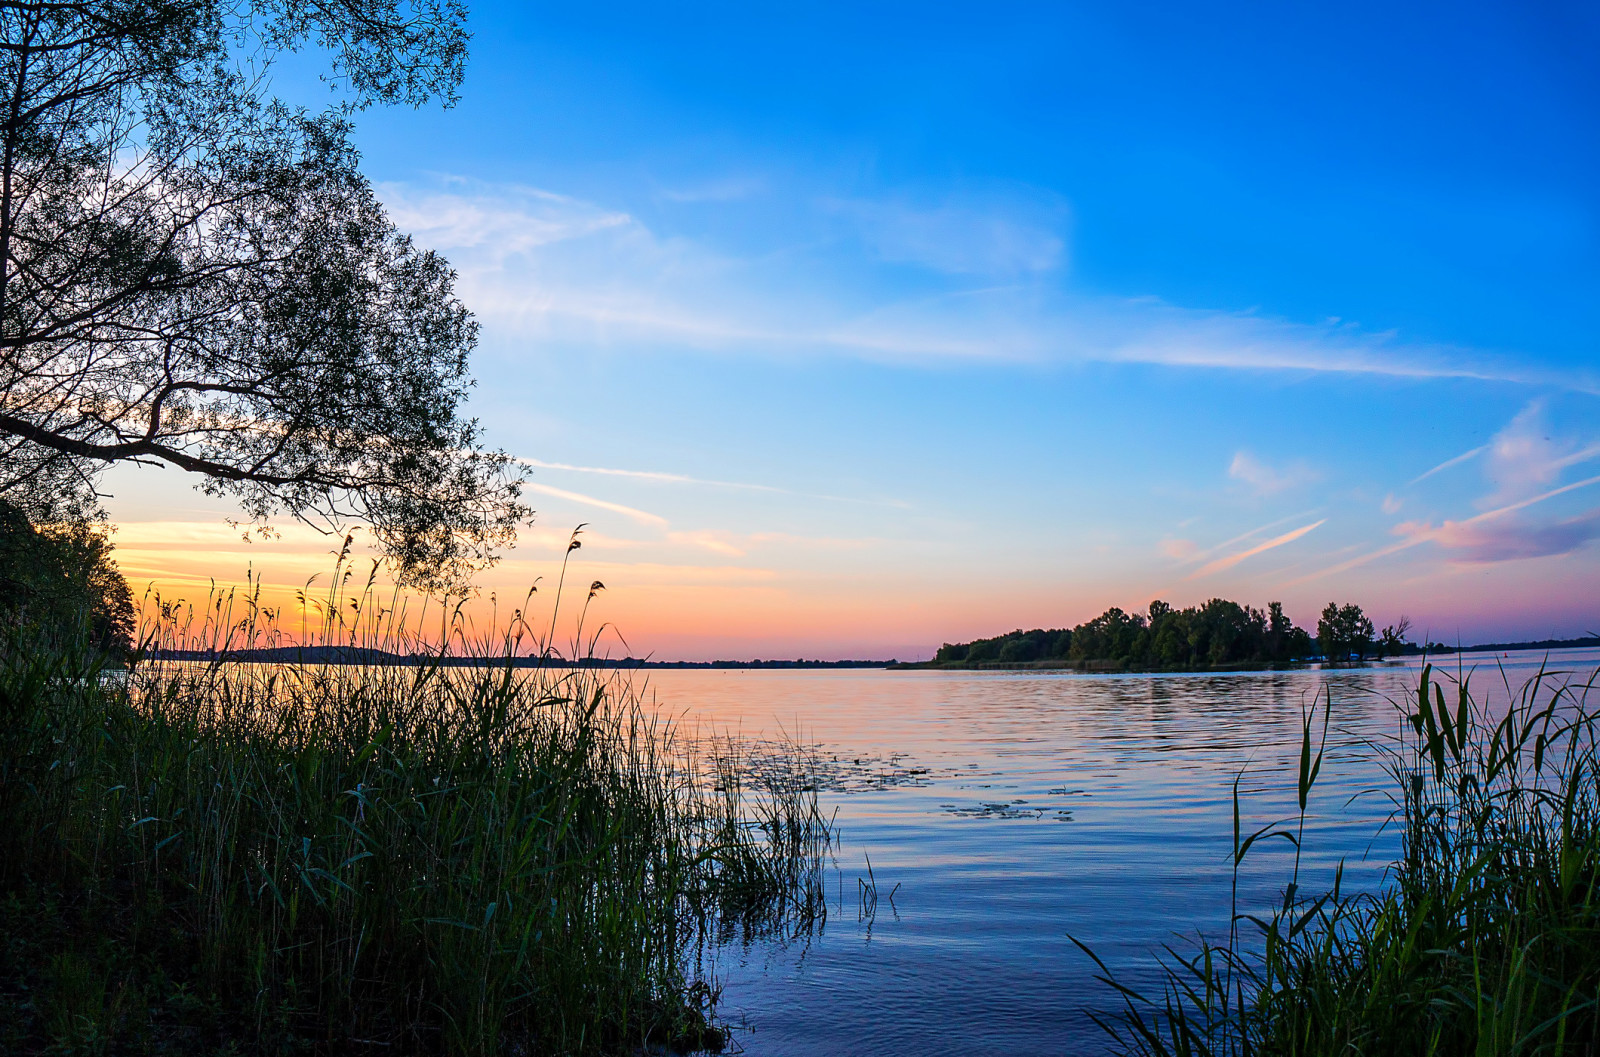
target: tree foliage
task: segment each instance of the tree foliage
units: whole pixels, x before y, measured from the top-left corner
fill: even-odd
[[[0,499],[0,620],[9,630],[22,630],[49,640],[72,642],[84,641],[101,650],[124,656],[132,651],[135,628],[135,614],[129,587],[111,557],[112,546],[103,528],[85,520],[36,529],[18,507]]]
[[[1317,637],[1323,655],[1328,661],[1341,662],[1352,659],[1363,660],[1372,649],[1375,628],[1372,621],[1366,617],[1360,606],[1350,603],[1341,605],[1330,601],[1324,608],[1319,619]]]
[[[508,542],[526,511],[518,501],[520,476],[504,453],[484,449],[478,424],[460,415],[477,325],[456,294],[449,264],[397,231],[359,170],[349,117],[371,103],[453,102],[465,59],[465,12],[456,0],[279,0],[0,0],[0,483],[0,494],[37,520],[58,520],[94,510],[96,474],[118,460],[164,464],[201,474],[205,491],[236,496],[251,519],[286,513],[335,528],[349,518],[368,522],[406,580],[432,586],[450,583]],[[272,93],[270,73],[281,55],[309,46],[327,56],[335,103],[319,114],[288,105]]]
[[[1271,603],[1266,612],[1223,599],[1212,599],[1200,606],[1178,609],[1161,600],[1150,603],[1148,614],[1128,613],[1117,606],[1071,629],[1021,631],[964,644],[946,644],[935,654],[935,662],[959,664],[1016,663],[1047,661],[1174,669],[1192,669],[1243,664],[1285,663],[1310,657],[1315,652],[1309,635],[1289,621],[1280,602]]]

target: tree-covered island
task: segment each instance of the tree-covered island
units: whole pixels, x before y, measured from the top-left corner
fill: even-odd
[[[1116,606],[1070,629],[1021,630],[968,643],[944,644],[924,667],[955,668],[1008,667],[1072,667],[1090,670],[1204,670],[1263,667],[1300,663],[1313,659],[1362,660],[1418,651],[1404,637],[1411,624],[1404,618],[1379,633],[1358,605],[1329,602],[1319,617],[1316,636],[1292,622],[1279,602],[1271,602],[1265,610],[1216,597],[1198,606],[1179,609],[1160,599],[1149,603],[1147,614],[1129,613]]]

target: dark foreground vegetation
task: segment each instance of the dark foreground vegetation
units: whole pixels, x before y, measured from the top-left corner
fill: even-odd
[[[819,869],[831,835],[803,781],[767,770],[759,783],[713,770],[738,753],[697,754],[651,717],[623,678],[582,668],[529,672],[484,668],[139,663],[118,669],[93,641],[11,610],[0,647],[0,1053],[327,1053],[573,1054],[721,1048],[725,1036],[713,1021],[714,990],[693,955],[711,929],[805,929],[823,912]],[[217,649],[262,639],[259,607],[218,598],[201,613],[164,605],[151,645]],[[396,614],[367,597],[330,599],[327,641],[357,649],[394,638]]]
[[[1378,894],[1352,894],[1339,887],[1312,897],[1301,889],[1298,866],[1277,910],[1265,918],[1235,916],[1236,929],[1226,942],[1205,944],[1189,955],[1169,951],[1164,994],[1149,997],[1119,986],[1128,1000],[1124,1017],[1105,1025],[1124,1053],[1147,1055],[1505,1055],[1590,1055],[1600,1052],[1600,764],[1592,675],[1582,683],[1544,672],[1495,709],[1472,697],[1464,680],[1448,692],[1425,667],[1401,738],[1388,746],[1396,824],[1403,828],[1403,858],[1393,866],[1390,885]],[[1304,816],[1324,757],[1314,731],[1327,723],[1327,713],[1305,719],[1299,776],[1300,818],[1249,835],[1239,832],[1238,793],[1235,787],[1235,870],[1256,843],[1283,838],[1299,847]]]
[[[94,515],[101,497],[95,482],[111,465],[129,460],[192,472],[210,494],[234,496],[246,522],[286,514],[333,526],[363,521],[399,576],[432,589],[455,587],[493,558],[528,512],[519,499],[521,472],[507,454],[484,448],[480,426],[463,413],[477,325],[454,291],[455,272],[397,230],[359,166],[351,119],[371,105],[453,103],[465,72],[468,37],[465,6],[455,0],[230,3],[225,0],[9,0],[0,6],[0,80],[7,102],[0,138],[0,494],[43,524]],[[310,109],[276,96],[275,68],[287,59],[296,85],[319,73],[330,94]]]
[[[1147,615],[1110,608],[1104,614],[1070,629],[1016,631],[1001,636],[942,646],[926,667],[1076,667],[1094,670],[1204,670],[1292,664],[1317,657],[1345,661],[1418,651],[1403,639],[1410,625],[1405,618],[1376,637],[1373,624],[1357,605],[1329,603],[1319,618],[1316,638],[1288,618],[1280,602],[1271,602],[1266,611],[1220,598],[1180,610],[1161,600],[1150,602]]]
[[[116,660],[127,656],[132,649],[136,619],[130,590],[110,554],[113,549],[102,524],[82,518],[35,526],[18,506],[0,497],[0,626],[70,629],[75,637],[85,638],[87,646]]]

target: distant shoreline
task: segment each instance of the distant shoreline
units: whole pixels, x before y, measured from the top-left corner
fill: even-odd
[[[841,660],[667,661],[632,658],[582,658],[575,660],[553,656],[458,656],[431,654],[405,654],[365,647],[313,646],[309,647],[289,646],[218,651],[157,649],[144,653],[143,660],[254,663],[295,663],[374,666],[440,665],[446,667],[480,668],[510,665],[515,668],[634,669],[660,670],[665,669],[887,669],[899,665],[897,660]]]
[[[1060,670],[1093,673],[1206,673],[1291,670],[1304,669],[1321,660],[1279,663],[1241,662],[1200,667],[1190,666],[1159,667],[1133,666],[1106,660],[1073,661],[1056,659],[1021,662],[987,661],[983,662],[945,661],[898,662],[886,666],[893,670],[1006,671]],[[1452,647],[1436,643],[1432,648],[1409,648],[1390,655],[1389,659],[1534,650],[1600,648],[1600,636],[1583,638],[1506,643],[1491,643]],[[1352,662],[1355,666],[1380,662],[1376,660]]]
[[[1181,673],[1292,670],[1308,667],[1306,663],[1268,664],[1243,662],[1205,667],[1131,667],[1108,661],[955,662],[879,660],[757,660],[671,661],[631,658],[586,658],[575,660],[557,657],[509,657],[513,668],[569,668],[638,670],[818,670],[845,669],[979,671],[1075,671],[1093,673],[1138,672]],[[192,650],[154,650],[143,655],[145,660],[254,663],[295,663],[378,666],[408,666],[426,664],[470,668],[503,666],[508,663],[507,657],[443,656],[428,654],[403,654],[362,647],[284,647],[220,651]],[[1427,650],[1429,656],[1533,650],[1600,648],[1600,637],[1505,643],[1491,643]],[[1418,657],[1426,652],[1419,648],[1395,656]]]

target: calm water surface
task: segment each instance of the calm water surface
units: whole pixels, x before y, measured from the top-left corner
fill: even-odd
[[[735,732],[755,740],[793,737],[818,748],[837,774],[823,800],[837,815],[841,840],[829,869],[834,896],[825,927],[805,939],[730,940],[709,953],[736,1048],[753,1055],[1095,1054],[1106,1048],[1089,1015],[1119,1006],[1069,935],[1089,944],[1127,984],[1148,984],[1160,945],[1227,930],[1230,896],[1231,786],[1240,769],[1247,824],[1292,815],[1302,710],[1321,694],[1332,699],[1328,758],[1311,803],[1302,884],[1324,888],[1342,859],[1348,884],[1377,887],[1397,850],[1397,834],[1384,827],[1389,783],[1373,744],[1396,735],[1401,721],[1392,701],[1416,690],[1418,663],[1393,664],[1351,670],[1189,675],[839,671],[659,671],[648,673],[658,704],[687,730]],[[1292,865],[1286,841],[1253,855],[1241,882],[1242,903],[1265,907],[1280,892]],[[1471,656],[1473,689],[1505,699],[1501,668],[1514,689],[1536,671],[1545,654]],[[856,889],[869,856],[881,895],[876,914],[864,919]],[[1600,661],[1593,650],[1552,653],[1550,666],[1589,673]]]

